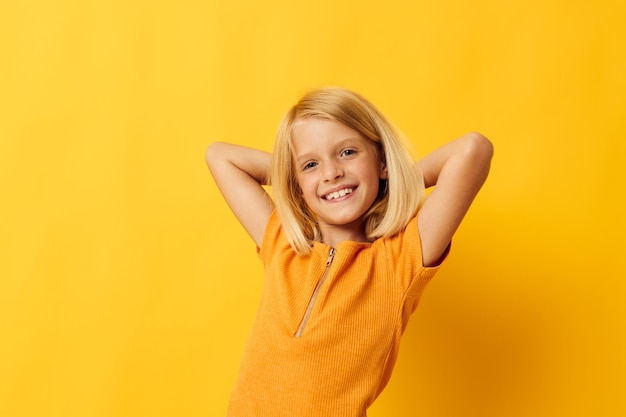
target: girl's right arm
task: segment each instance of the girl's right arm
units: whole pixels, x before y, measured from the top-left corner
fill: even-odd
[[[216,183],[226,201],[237,218],[244,228],[256,243],[257,247],[261,247],[266,225],[274,207],[272,200],[262,186],[268,183],[272,154],[254,149],[237,145],[220,142],[214,142],[208,148],[205,155],[207,164]]]

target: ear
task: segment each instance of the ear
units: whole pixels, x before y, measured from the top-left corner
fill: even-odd
[[[388,179],[388,172],[386,162],[383,160],[380,161],[379,170],[379,178],[384,180]]]

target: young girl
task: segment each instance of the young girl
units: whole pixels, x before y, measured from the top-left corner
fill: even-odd
[[[241,368],[228,408],[228,417],[362,417],[388,382],[397,356],[401,336],[424,288],[446,257],[453,235],[488,174],[493,149],[489,140],[473,132],[441,147],[415,164],[402,144],[398,134],[375,107],[358,94],[341,88],[322,88],[306,94],[286,115],[279,129],[273,154],[235,145],[214,142],[207,150],[206,159],[215,181],[231,209],[256,244],[266,272],[261,302],[243,357]],[[262,186],[272,184],[273,201]],[[426,200],[424,188],[437,185]]]

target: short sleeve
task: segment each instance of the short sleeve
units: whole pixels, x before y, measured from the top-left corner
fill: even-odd
[[[447,249],[440,262],[437,266],[424,266],[421,242],[418,227],[418,215],[411,219],[404,230],[391,238],[386,239],[385,244],[390,255],[391,266],[400,285],[408,297],[419,297],[427,284],[441,267],[447,257],[449,250]]]
[[[281,224],[277,212],[274,210],[271,214],[265,229],[263,240],[260,248],[257,248],[257,252],[264,265],[268,264],[272,255],[280,245],[281,236],[285,242],[286,240],[281,232]]]

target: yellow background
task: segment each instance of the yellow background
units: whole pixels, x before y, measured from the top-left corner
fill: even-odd
[[[225,140],[271,150],[275,130],[285,110],[309,87],[330,84],[346,86],[364,94],[408,135],[421,155],[468,130],[480,131],[492,139],[496,150],[491,175],[456,237],[451,258],[429,288],[406,333],[396,371],[389,386],[370,411],[371,416],[626,416],[625,236],[626,38],[624,5],[611,0],[343,1],[221,1],[21,0],[0,5],[0,417],[223,416],[242,349],[258,301],[262,271],[253,246],[220,197],[202,158],[210,141]]]

